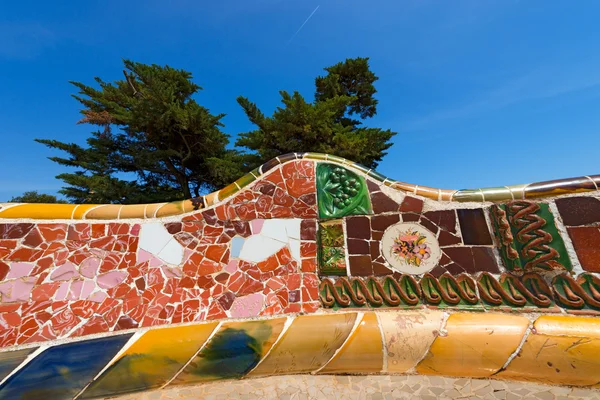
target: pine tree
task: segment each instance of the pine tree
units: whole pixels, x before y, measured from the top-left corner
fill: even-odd
[[[255,104],[240,96],[237,100],[250,120],[258,129],[241,134],[235,144],[253,151],[247,157],[248,162],[255,166],[281,154],[292,152],[317,152],[338,155],[374,168],[386,154],[386,150],[393,144],[389,141],[396,133],[389,130],[361,126],[364,120],[376,114],[378,101],[374,98],[376,91],[373,83],[379,78],[369,69],[368,58],[356,58],[347,60],[325,69],[327,75],[315,79],[315,100],[310,104],[298,91],[291,94],[280,90],[283,106],[277,108],[271,117],[265,116]]]
[[[56,196],[47,194],[40,193],[36,191],[27,191],[20,196],[16,196],[12,198],[9,202],[16,203],[67,203],[65,200],[59,199],[58,200]]]
[[[60,192],[75,203],[137,203],[167,201],[192,197],[227,184],[239,176],[244,168],[239,152],[225,148],[229,142],[228,136],[221,131],[223,114],[215,115],[193,99],[202,88],[193,82],[191,73],[166,66],[150,65],[125,60],[125,79],[109,83],[95,77],[99,89],[76,82],[70,82],[79,89],[79,94],[74,96],[83,106],[81,123],[100,127],[87,140],[87,147],[45,139],[35,139],[41,143],[67,153],[68,157],[51,157],[50,159],[62,165],[78,169],[72,173],[64,173],[56,176],[67,184]]]

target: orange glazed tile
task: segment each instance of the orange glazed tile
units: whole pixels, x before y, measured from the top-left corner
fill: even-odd
[[[447,334],[436,339],[425,357],[416,369],[420,374],[455,376],[478,377],[487,377],[500,370],[521,343],[530,321],[525,317],[501,314],[479,314],[461,313],[450,315],[445,328]]]
[[[376,315],[372,311],[364,314],[356,329],[351,335],[343,346],[339,351],[320,373],[377,373],[382,371],[383,365],[383,349],[380,331]]]
[[[104,220],[111,219],[117,219],[119,214],[120,209],[124,206],[120,205],[102,205],[88,211],[85,215],[85,219],[100,219]]]
[[[69,204],[43,204],[23,204],[10,207],[0,211],[0,218],[12,219],[11,218],[17,219],[21,218],[42,219],[71,219],[75,205]]]
[[[327,363],[344,342],[353,328],[357,315],[356,313],[338,313],[316,316],[300,316],[295,318],[291,325],[276,344],[267,356],[248,376],[259,376],[294,373],[309,373],[317,370]]]
[[[600,380],[600,360],[598,356],[600,352],[600,321],[594,318],[587,318],[560,316],[542,316],[534,324],[535,329],[528,337],[517,357],[512,360],[505,370],[497,375],[502,378],[524,380],[548,384],[579,385],[588,385],[597,384]]]
[[[166,204],[167,203],[151,203],[149,204],[145,204],[145,218],[154,218],[156,213],[159,208]]]
[[[183,202],[181,201],[178,201],[174,202],[168,203],[164,205],[157,210],[156,215],[157,218],[169,216],[174,215],[178,215],[183,213]]]
[[[119,215],[119,219],[138,218],[142,219],[146,217],[145,216],[146,205],[143,204],[139,205],[124,205],[121,209]]]
[[[414,367],[424,356],[439,333],[442,324],[443,316],[443,312],[420,311],[380,312],[378,315],[384,337],[384,342],[387,353],[387,372],[394,373],[403,373]]]

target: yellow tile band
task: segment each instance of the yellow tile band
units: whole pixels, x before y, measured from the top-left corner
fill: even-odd
[[[484,313],[394,310],[390,311],[342,312],[224,322],[219,325],[215,322],[151,329],[140,336],[83,391],[79,398],[86,399],[147,390],[167,385],[186,385],[201,382],[264,376],[311,373],[330,374],[380,374],[415,373],[444,376],[522,380],[548,384],[583,386],[597,386],[600,381],[600,319],[571,316],[541,316],[536,319],[503,313]]]

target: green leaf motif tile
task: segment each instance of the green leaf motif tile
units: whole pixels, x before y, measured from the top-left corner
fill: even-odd
[[[320,218],[337,218],[350,215],[357,215],[372,214],[372,210],[367,187],[364,179],[355,173],[345,168],[327,163],[318,163],[317,168],[317,189],[319,214]]]
[[[328,276],[334,275],[337,276],[346,276],[346,260],[345,239],[341,220],[330,220],[319,224],[319,231],[318,235],[319,249],[318,255],[319,263],[319,268],[321,275]]]

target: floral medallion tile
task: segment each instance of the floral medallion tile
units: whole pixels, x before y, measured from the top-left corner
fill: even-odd
[[[420,225],[413,223],[399,223],[389,227],[384,233],[381,242],[381,252],[392,268],[400,272],[416,275],[422,274],[428,272],[436,266],[441,256],[441,252],[438,241],[432,232]]]

